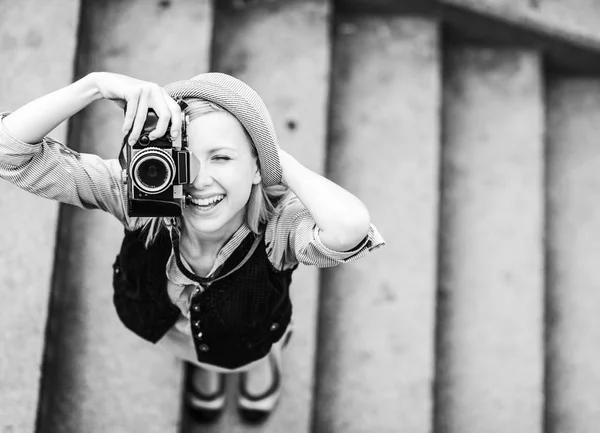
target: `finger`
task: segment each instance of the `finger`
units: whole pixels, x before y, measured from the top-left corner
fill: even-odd
[[[122,109],[124,109],[126,107],[126,103],[125,101],[120,99],[115,99],[117,100],[112,100],[114,103]]]
[[[158,120],[155,129],[149,135],[151,139],[155,139],[163,136],[166,134],[169,123],[171,120],[171,112],[169,108],[168,103],[163,94],[160,88],[156,85],[152,90],[151,98],[153,102],[152,107],[155,111],[158,117]]]
[[[170,134],[172,138],[176,138],[181,132],[181,126],[183,117],[181,107],[177,103],[163,88],[162,91],[165,95],[168,106],[171,113],[171,123]]]
[[[135,91],[128,99],[126,103],[126,108],[124,121],[122,130],[123,134],[127,134],[130,130],[133,124],[136,114],[139,100],[140,96],[140,91]]]
[[[129,138],[129,144],[132,145],[137,141],[143,128],[144,123],[146,119],[148,111],[148,91],[145,89],[143,89],[140,95],[137,107],[137,110],[134,121]]]

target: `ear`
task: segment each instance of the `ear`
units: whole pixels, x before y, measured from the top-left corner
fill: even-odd
[[[252,183],[255,185],[259,185],[262,180],[261,174],[259,169],[257,166]]]

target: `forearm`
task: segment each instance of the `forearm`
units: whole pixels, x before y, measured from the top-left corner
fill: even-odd
[[[40,140],[61,123],[81,110],[94,101],[102,98],[95,83],[94,74],[90,74],[67,86],[32,101],[23,106],[4,118],[3,122],[7,131],[16,138],[27,143],[34,143]]]
[[[320,230],[319,236],[324,245],[333,250],[340,251],[349,250],[358,244],[368,233],[370,226],[370,217],[366,206],[355,196],[343,188],[305,167],[290,155],[285,152],[280,152],[283,175],[283,183],[293,191],[311,214]]]

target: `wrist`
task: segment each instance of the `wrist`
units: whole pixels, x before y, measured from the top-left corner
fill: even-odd
[[[81,89],[86,98],[89,99],[90,103],[98,100],[103,99],[103,95],[101,87],[101,72],[91,72],[79,80],[78,83],[81,87]]]

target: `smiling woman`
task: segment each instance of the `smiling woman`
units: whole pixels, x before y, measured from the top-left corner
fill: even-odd
[[[238,120],[229,113],[221,111],[205,114],[189,122],[188,131],[188,147],[201,165],[197,176],[185,189],[192,198],[204,199],[220,195],[224,197],[218,204],[207,209],[196,206],[185,207],[183,214],[183,234],[193,238],[207,236],[227,240],[245,220],[245,207],[250,197],[251,190],[261,183],[261,177],[256,157],[251,152],[252,144],[248,141]]]
[[[0,176],[31,193],[88,209],[101,209],[114,215],[126,227],[123,243],[113,266],[114,306],[123,324],[140,337],[151,342],[189,363],[192,372],[187,397],[192,413],[205,419],[220,414],[225,406],[225,373],[241,372],[237,404],[246,419],[266,418],[274,408],[280,396],[282,372],[281,351],[291,334],[292,307],[290,289],[292,274],[299,264],[327,267],[357,260],[385,243],[371,222],[365,205],[348,191],[305,167],[279,147],[271,118],[261,98],[248,85],[226,74],[208,73],[163,87],[117,74],[95,72],[62,89],[42,97],[9,114],[0,115]],[[128,175],[116,159],[105,160],[96,155],[67,152],[66,147],[45,135],[57,125],[97,99],[109,99],[126,108],[123,131],[134,145],[141,135],[150,108],[158,118],[149,137],[164,137],[169,126],[171,138],[181,134],[199,169],[191,182],[184,185],[187,202],[180,218],[130,216],[126,210],[129,191],[123,179]],[[144,170],[145,182],[162,184],[165,175],[151,165]],[[173,98],[184,98],[188,104],[183,113]]]
[[[258,168],[260,177],[260,164],[256,147],[247,131],[237,119],[218,104],[206,100],[195,98],[185,98],[187,106],[184,111],[188,124],[187,129],[190,148],[195,159],[199,162],[202,155],[210,157],[204,164],[200,163],[200,169],[204,168],[199,175],[209,174],[210,163],[224,165],[234,169],[239,159],[249,157]],[[272,216],[275,209],[274,203],[280,202],[282,198],[290,193],[290,189],[281,184],[277,185],[266,186],[261,182],[253,182],[244,214],[245,222],[253,233],[258,234],[261,223],[265,223]],[[166,226],[165,220],[161,218],[150,218],[143,222],[144,230],[147,234],[145,245],[149,245]],[[207,194],[193,194],[193,186],[186,188],[190,204],[195,204],[199,212],[211,210],[207,203],[198,202],[198,200],[209,198]],[[218,119],[206,115],[218,113],[225,116]],[[210,146],[209,134],[213,135],[214,146]],[[189,206],[186,213],[191,215],[193,206]],[[203,117],[202,121],[196,122],[199,117]],[[214,128],[221,128],[220,132]],[[235,164],[228,164],[231,160]]]

